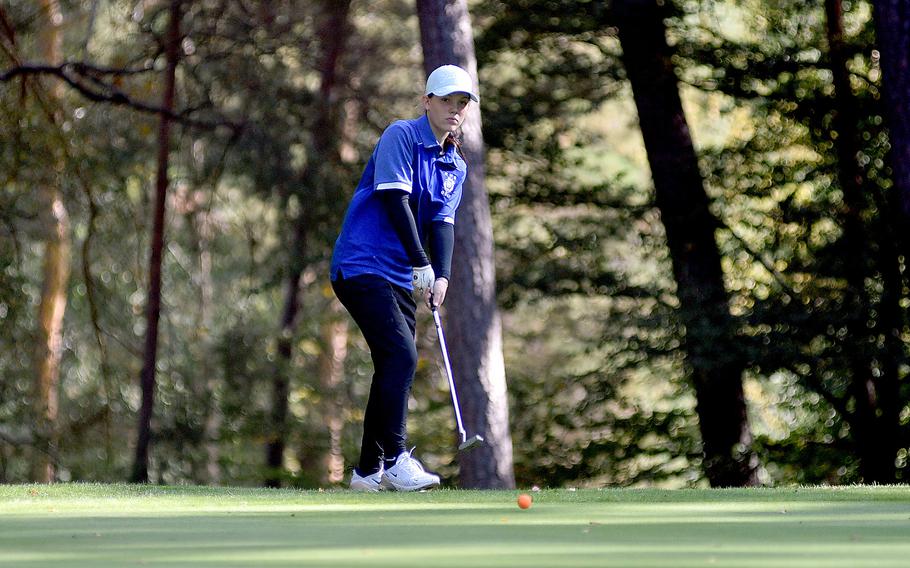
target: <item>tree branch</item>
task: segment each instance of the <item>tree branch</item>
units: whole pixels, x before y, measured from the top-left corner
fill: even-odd
[[[14,446],[24,446],[32,444],[34,441],[33,435],[29,432],[23,429],[20,431],[14,431],[5,427],[0,424],[0,440]]]
[[[93,101],[128,107],[140,112],[162,116],[185,125],[206,129],[226,127],[236,132],[241,131],[244,125],[227,120],[208,121],[191,118],[188,110],[176,113],[155,105],[134,99],[111,84],[103,81],[100,77],[109,76],[117,77],[149,72],[151,69],[121,69],[94,66],[83,62],[65,62],[59,65],[29,64],[18,65],[0,73],[0,83],[11,81],[18,77],[25,77],[35,75],[49,75],[60,79],[87,99]]]

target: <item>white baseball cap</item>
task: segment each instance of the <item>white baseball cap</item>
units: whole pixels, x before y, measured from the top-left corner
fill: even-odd
[[[455,65],[444,65],[435,69],[429,76],[427,80],[425,95],[445,96],[454,93],[466,93],[474,102],[479,102],[479,97],[473,85],[473,81],[467,71]]]

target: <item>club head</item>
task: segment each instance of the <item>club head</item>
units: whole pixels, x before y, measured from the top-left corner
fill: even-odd
[[[459,445],[459,451],[463,451],[471,449],[481,445],[484,441],[483,437],[479,435],[474,435]]]

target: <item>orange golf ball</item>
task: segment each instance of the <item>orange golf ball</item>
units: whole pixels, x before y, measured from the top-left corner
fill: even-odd
[[[523,493],[518,496],[517,502],[518,506],[522,509],[526,509],[530,508],[532,503],[532,499],[530,495]]]

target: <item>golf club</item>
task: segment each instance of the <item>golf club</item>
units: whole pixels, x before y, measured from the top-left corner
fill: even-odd
[[[437,308],[433,306],[432,310],[441,350],[456,418],[457,425],[461,438],[461,443],[458,448],[460,452],[478,446],[485,441],[480,435],[475,435],[468,439],[463,425],[457,396],[443,331],[439,312]]]

